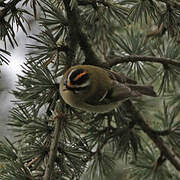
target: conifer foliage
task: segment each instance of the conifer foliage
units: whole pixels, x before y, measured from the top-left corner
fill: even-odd
[[[112,179],[145,180],[179,180],[180,162],[180,59],[180,0],[40,0],[12,0],[8,1],[0,0],[0,36],[3,46],[0,47],[0,65],[9,62],[8,57],[11,53],[6,49],[9,43],[14,49],[17,45],[15,26],[23,31],[33,42],[26,45],[28,51],[25,62],[22,68],[23,74],[18,76],[16,87],[12,92],[16,98],[14,105],[10,112],[8,125],[14,133],[14,141],[12,142],[7,139],[0,141],[0,180],[84,180],[107,180]],[[152,84],[159,97],[142,97],[122,103],[119,107],[111,112],[103,114],[85,112],[71,107],[64,103],[59,93],[59,81],[64,72],[71,66],[78,64],[89,64],[112,69],[128,76],[142,84]],[[39,26],[40,32],[29,37],[27,27],[32,26],[26,16],[33,16]],[[123,177],[118,173],[122,171]]]

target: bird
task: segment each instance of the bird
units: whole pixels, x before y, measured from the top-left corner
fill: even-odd
[[[114,71],[96,66],[92,65],[76,65],[71,67],[66,71],[61,79],[59,88],[60,94],[62,98],[66,103],[72,107],[85,111],[99,113],[106,113],[111,111],[116,108],[124,101],[144,95],[156,97],[156,94],[152,86],[148,85],[137,85],[136,81],[129,78],[124,75]]]

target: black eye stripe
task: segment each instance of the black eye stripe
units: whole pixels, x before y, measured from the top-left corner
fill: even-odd
[[[74,78],[78,75],[84,72],[84,70],[82,69],[77,69],[75,70],[71,73],[69,79],[70,77],[70,79],[72,82]]]
[[[85,83],[89,78],[88,74],[85,74],[76,80],[71,82],[72,84],[76,84],[79,85]]]
[[[83,73],[86,72],[82,69],[78,69],[74,71],[70,74],[69,78],[71,82],[72,85],[80,85],[86,82],[89,78],[89,77],[88,73]],[[83,74],[82,76],[80,75]]]

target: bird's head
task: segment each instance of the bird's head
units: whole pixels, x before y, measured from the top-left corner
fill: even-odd
[[[78,92],[82,90],[85,90],[88,86],[89,88],[90,82],[89,75],[87,71],[81,68],[77,69],[73,69],[69,72],[64,80],[64,85],[63,83],[64,87],[63,90],[70,90],[74,92]]]

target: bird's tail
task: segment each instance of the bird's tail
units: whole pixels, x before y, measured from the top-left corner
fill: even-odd
[[[128,84],[128,87],[132,90],[138,92],[143,95],[151,96],[156,97],[157,96],[155,92],[156,91],[154,91],[152,86],[140,85]]]

